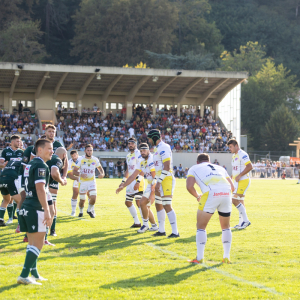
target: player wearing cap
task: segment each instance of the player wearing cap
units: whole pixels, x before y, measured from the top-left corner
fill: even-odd
[[[207,240],[206,227],[215,211],[218,210],[220,223],[222,230],[222,241],[224,250],[223,259],[223,263],[230,263],[230,253],[232,237],[230,226],[230,217],[232,208],[231,201],[231,190],[234,191],[234,186],[226,170],[221,166],[210,164],[210,158],[208,154],[203,153],[198,155],[197,160],[197,164],[189,169],[186,185],[187,190],[196,198],[199,203],[197,214],[197,231],[196,235],[197,253],[196,259],[188,261],[197,264],[204,262],[204,251]],[[203,194],[199,195],[194,187],[195,183],[200,187]]]
[[[155,176],[155,170],[153,160],[153,156],[150,152],[148,144],[142,143],[139,147],[141,155],[141,158],[139,159],[135,170],[127,179],[116,191],[117,195],[124,187],[126,187],[136,180],[136,177],[140,175],[146,177],[148,184],[142,196],[140,203],[141,208],[143,216],[143,226],[136,232],[143,233],[148,230],[153,231],[158,231],[158,226],[156,225],[154,216],[150,208],[151,205],[154,201],[155,197],[154,197],[156,181]],[[149,230],[149,220],[150,220],[152,226]]]
[[[160,131],[156,129],[153,129],[148,132],[148,140],[151,145],[155,146],[153,156],[153,160],[156,173],[157,181],[155,191],[155,199],[157,214],[159,225],[159,230],[153,236],[166,236],[165,227],[165,210],[167,214],[170,224],[172,228],[172,234],[167,237],[171,238],[175,238],[179,237],[177,226],[176,214],[172,207],[172,201],[175,185],[175,178],[173,174],[173,167],[172,152],[170,146],[161,140],[161,135]]]
[[[142,218],[143,218],[142,211],[140,205],[140,201],[142,197],[144,188],[144,177],[140,175],[136,180],[131,182],[131,184],[126,187],[126,197],[125,204],[134,220],[134,224],[130,228],[138,228],[142,226],[139,220],[136,208],[133,204],[134,198],[138,207]],[[135,138],[131,137],[128,141],[128,147],[130,151],[126,158],[127,168],[125,172],[124,177],[119,187],[121,187],[128,177],[132,175],[135,172],[138,161],[141,156],[140,152],[137,148],[137,142]]]
[[[248,218],[246,211],[244,202],[245,198],[246,191],[247,191],[250,185],[250,178],[249,174],[253,167],[249,157],[247,153],[239,148],[238,142],[234,139],[228,140],[228,145],[229,149],[233,155],[232,158],[232,181],[233,179],[235,189],[233,193],[232,201],[235,206],[239,212],[239,224],[233,227],[240,230],[244,229],[250,225],[251,223]]]

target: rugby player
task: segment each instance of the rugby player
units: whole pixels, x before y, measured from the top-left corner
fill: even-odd
[[[244,202],[245,198],[245,194],[250,185],[250,175],[249,173],[253,168],[252,164],[248,155],[245,151],[241,150],[236,140],[231,138],[227,143],[231,153],[233,154],[232,159],[232,181],[233,179],[235,189],[233,193],[232,201],[235,206],[239,212],[239,224],[233,227],[240,230],[244,229],[250,225],[252,225],[247,216]]]
[[[215,211],[218,210],[220,223],[222,230],[222,240],[224,252],[223,259],[223,263],[230,263],[230,253],[232,237],[230,226],[230,217],[232,208],[231,201],[231,191],[234,191],[234,185],[227,172],[223,167],[216,165],[210,164],[210,158],[208,154],[204,153],[197,156],[197,164],[193,166],[189,169],[188,176],[186,183],[186,187],[190,194],[194,196],[199,203],[197,214],[197,231],[196,235],[197,253],[196,259],[188,261],[195,264],[204,263],[204,251],[207,240],[207,236],[206,229],[207,225]],[[194,187],[195,183],[199,186],[203,194],[199,195]]]
[[[22,161],[23,151],[20,147],[21,140],[20,136],[16,135],[12,135],[11,138],[11,146],[10,146],[3,150],[0,159],[0,168],[3,169],[7,165],[8,161],[13,160]],[[8,193],[7,196],[2,202],[0,209],[0,226],[6,226],[6,224],[10,224],[13,223],[13,214],[14,206],[12,201],[13,201],[10,197]],[[9,219],[5,224],[4,220],[4,216],[6,209],[7,208]]]
[[[54,180],[49,186],[49,190],[51,194],[54,206],[55,214],[51,228],[50,233],[51,236],[57,236],[55,229],[56,229],[57,213],[57,197],[59,186],[58,182]],[[45,130],[45,134],[47,139],[51,141],[53,145],[53,151],[55,152],[57,148],[63,147],[63,146],[60,142],[55,140],[56,132],[56,127],[51,124],[47,124]],[[62,177],[63,180],[66,179],[67,174],[68,170],[68,160],[66,160],[63,168],[62,171],[63,172]]]
[[[51,141],[44,139],[40,139],[35,143],[36,156],[33,160],[29,162],[24,171],[26,199],[23,203],[19,214],[20,228],[21,232],[27,232],[29,241],[27,248],[25,261],[23,269],[17,280],[17,283],[26,285],[31,284],[42,284],[37,281],[46,280],[39,275],[37,268],[37,260],[43,247],[47,226],[51,226],[51,216],[47,200],[47,189],[49,184],[50,172],[46,162],[51,159],[53,152],[53,146]],[[33,277],[29,278],[29,273],[31,272],[32,276]]]
[[[80,201],[79,205],[80,211],[78,217],[83,217],[83,212],[86,195],[89,191],[89,203],[87,211],[91,218],[95,218],[95,212],[94,207],[96,200],[97,192],[97,188],[95,178],[95,169],[98,169],[99,173],[98,178],[103,178],[105,174],[103,169],[98,159],[93,156],[93,145],[89,144],[85,146],[85,156],[79,157],[77,162],[73,169],[73,173],[75,176],[79,176],[79,187]]]
[[[79,156],[77,150],[73,150],[70,152],[71,160],[70,158],[68,163],[69,167],[68,172],[68,177],[74,181],[73,184],[73,194],[71,200],[71,207],[72,209],[71,216],[75,216],[76,212],[77,203],[78,193],[79,195],[78,183],[79,177],[74,175],[73,173],[73,169],[76,165]]]
[[[177,226],[176,214],[172,207],[172,199],[174,191],[175,185],[175,178],[173,174],[173,165],[172,152],[170,146],[162,141],[160,131],[156,129],[153,129],[148,132],[148,138],[150,145],[155,146],[153,154],[153,160],[156,173],[157,181],[155,189],[155,202],[157,212],[157,216],[159,224],[159,229],[153,236],[166,236],[165,227],[165,210],[167,214],[170,224],[172,228],[172,234],[167,237],[170,238],[178,238],[179,234]]]
[[[133,204],[134,198],[139,209],[141,217],[143,218],[142,211],[140,205],[140,201],[142,197],[144,188],[144,177],[139,174],[139,177],[129,185],[126,188],[126,193],[125,204],[134,220],[134,224],[130,228],[140,228],[141,224],[139,220],[136,208]],[[121,183],[118,187],[121,187],[128,177],[132,175],[136,169],[139,157],[141,157],[140,151],[137,148],[137,143],[136,138],[132,137],[128,139],[128,147],[130,152],[126,158],[126,168],[124,176]]]
[[[47,161],[46,163],[48,166],[50,173],[49,185],[50,187],[53,182],[54,181],[58,183],[59,183],[63,186],[67,184],[67,180],[62,178],[60,174],[64,166],[64,164],[67,159],[67,152],[65,148],[61,147],[60,147],[56,149],[55,154],[53,154],[51,160]],[[52,200],[51,203],[53,203],[52,195],[50,189],[47,192],[47,201]],[[55,213],[54,204],[53,205],[53,213],[50,208],[50,210],[52,221],[54,218]],[[54,244],[50,243],[47,239],[47,234],[46,232],[45,243],[47,245],[55,246]]]
[[[131,184],[135,180],[138,175],[143,174],[145,175],[147,180],[148,184],[142,196],[140,203],[141,208],[143,216],[143,226],[136,232],[143,233],[148,230],[153,231],[158,231],[158,226],[156,225],[154,216],[150,208],[151,204],[155,201],[155,187],[156,183],[155,174],[155,170],[153,160],[153,156],[150,152],[148,144],[142,143],[139,148],[140,148],[141,157],[138,162],[136,169],[127,179],[116,191],[117,195],[124,187],[126,187]],[[149,230],[149,220],[150,220],[152,226]]]

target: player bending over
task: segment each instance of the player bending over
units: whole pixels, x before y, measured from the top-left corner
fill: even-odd
[[[251,223],[248,218],[247,215],[244,202],[245,198],[245,194],[250,185],[250,178],[249,174],[253,167],[249,157],[247,153],[239,148],[238,142],[234,139],[230,139],[228,142],[228,146],[232,154],[233,154],[232,159],[232,181],[233,179],[235,189],[233,193],[232,201],[235,206],[239,212],[239,224],[233,227],[240,230],[244,229],[250,225]]]
[[[224,250],[223,263],[230,263],[230,253],[232,237],[230,226],[230,217],[232,208],[231,201],[231,193],[234,189],[234,186],[226,170],[220,166],[210,164],[210,158],[208,154],[203,153],[198,155],[197,160],[197,164],[189,169],[188,176],[186,183],[186,187],[190,194],[194,196],[199,203],[197,214],[197,231],[196,235],[197,253],[197,258],[189,261],[189,262],[197,264],[204,262],[204,251],[207,240],[207,236],[206,229],[207,225],[215,211],[218,210],[220,223],[222,230],[222,241]],[[200,187],[203,194],[199,195],[194,187],[195,183]]]
[[[51,226],[51,217],[47,200],[47,190],[49,183],[50,173],[46,162],[51,159],[53,152],[53,146],[50,140],[40,139],[36,143],[35,147],[36,151],[36,156],[26,167],[24,171],[26,198],[19,213],[20,228],[21,232],[27,232],[29,242],[27,248],[25,261],[23,269],[17,281],[20,284],[42,284],[36,281],[46,280],[40,276],[37,269],[37,261],[43,246],[46,232],[46,226]],[[29,278],[29,273],[31,272],[32,276],[33,277]]]
[[[130,228],[137,228],[142,227],[138,217],[137,211],[133,203],[134,198],[139,209],[141,217],[143,218],[142,211],[140,205],[140,201],[142,197],[144,188],[144,180],[143,176],[139,176],[136,180],[131,182],[131,184],[126,187],[126,197],[125,204],[134,220],[134,224]],[[137,148],[137,142],[135,138],[132,137],[128,139],[128,147],[130,152],[126,158],[126,163],[127,167],[125,171],[124,177],[119,187],[121,187],[128,177],[132,175],[135,172],[139,157],[141,157],[140,151]]]
[[[153,231],[158,231],[158,226],[156,225],[154,216],[150,208],[151,205],[154,201],[156,180],[155,177],[155,170],[153,160],[153,156],[150,152],[148,144],[142,143],[139,148],[140,148],[141,157],[138,162],[136,169],[129,177],[116,191],[117,194],[125,187],[129,185],[134,182],[137,176],[144,174],[146,177],[148,184],[142,196],[140,203],[141,208],[143,216],[143,226],[136,232],[143,233],[148,230]],[[152,226],[149,230],[149,220],[150,220]]]
[[[93,156],[93,145],[89,144],[85,146],[85,156],[79,157],[77,162],[73,169],[73,173],[75,176],[79,176],[79,184],[80,202],[79,204],[80,212],[78,217],[83,217],[83,212],[86,195],[89,191],[89,203],[87,211],[91,218],[95,218],[95,212],[94,207],[96,200],[97,192],[97,188],[95,178],[95,169],[97,168],[100,174],[99,174],[98,178],[102,179],[105,173],[98,159]]]

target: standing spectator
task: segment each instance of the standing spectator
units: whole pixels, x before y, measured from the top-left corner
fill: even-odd
[[[130,135],[130,138],[134,136],[134,132],[135,133],[133,128],[131,127],[128,131]]]
[[[23,104],[20,102],[18,106],[18,112],[21,113],[23,112]]]
[[[105,173],[105,177],[107,177],[107,163],[105,159],[103,160],[101,160],[101,164],[103,169]]]
[[[118,176],[120,178],[121,178],[122,172],[122,161],[119,159],[117,162]]]
[[[114,164],[112,160],[109,162],[109,177],[112,178],[113,178]]]
[[[96,102],[93,107],[93,112],[97,112],[98,110],[98,106],[97,108]]]
[[[59,103],[57,107],[58,114],[61,114],[62,108],[61,103]]]

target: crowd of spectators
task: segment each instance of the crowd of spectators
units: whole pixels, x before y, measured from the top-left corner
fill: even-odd
[[[14,110],[11,114],[6,111],[4,111],[2,106],[0,106],[0,148],[2,149],[9,146],[10,140],[10,136],[14,134],[21,135],[24,146],[26,147],[33,144],[34,136],[38,136],[38,131],[39,123],[37,117],[29,111],[23,110],[22,108],[18,111]]]
[[[82,110],[81,116],[76,112],[64,113],[58,112],[58,129],[63,131],[63,138],[66,148],[71,144],[74,149],[84,150],[84,146],[87,142],[93,144],[95,150],[112,151],[128,151],[127,144],[127,140],[132,136],[136,136],[138,143],[147,142],[147,132],[152,129],[158,129],[161,131],[163,140],[170,145],[173,151],[200,152],[218,152],[229,151],[227,144],[228,139],[232,137],[232,134],[219,126],[219,122],[214,119],[214,110],[205,109],[203,118],[200,115],[200,110],[194,107],[181,109],[180,116],[177,116],[177,109],[173,107],[157,109],[155,116],[152,107],[133,106],[132,117],[130,121],[125,121],[126,110],[118,111],[114,114],[111,111],[106,117],[102,117],[102,113],[98,109],[95,103],[89,114],[88,110]]]

